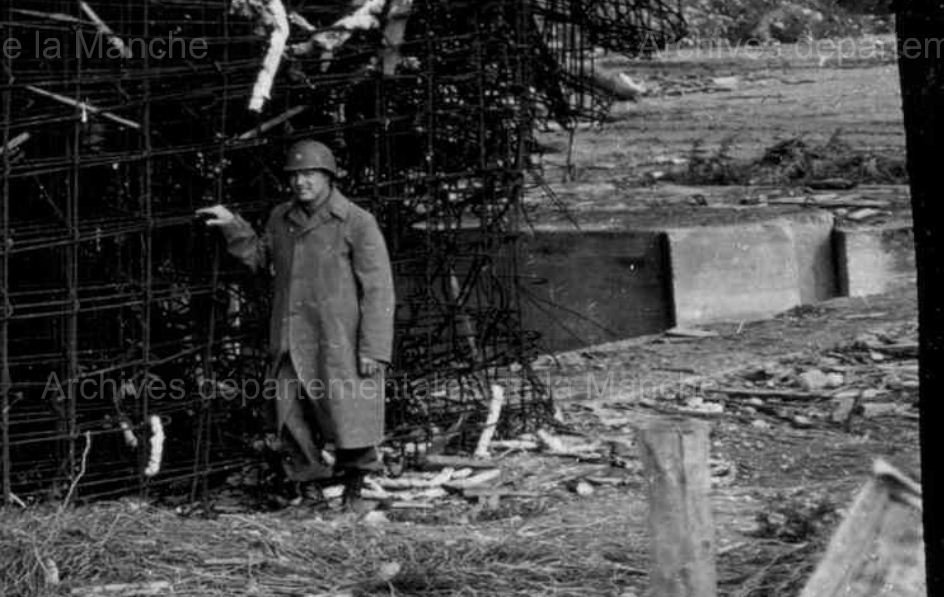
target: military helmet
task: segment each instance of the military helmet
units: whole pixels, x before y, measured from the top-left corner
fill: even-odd
[[[302,140],[292,145],[288,152],[284,170],[288,172],[311,169],[319,169],[329,172],[333,177],[337,177],[337,167],[335,158],[330,148],[320,142],[312,140]]]

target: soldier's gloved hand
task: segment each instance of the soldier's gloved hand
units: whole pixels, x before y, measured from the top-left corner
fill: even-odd
[[[383,370],[383,364],[379,361],[366,357],[359,357],[359,372],[362,377],[372,377]]]
[[[206,218],[205,223],[209,226],[222,226],[232,223],[235,219],[235,214],[223,205],[219,204],[209,207],[201,208],[195,211],[197,215]]]

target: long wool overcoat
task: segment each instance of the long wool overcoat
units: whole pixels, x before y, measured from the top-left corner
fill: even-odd
[[[328,200],[311,217],[294,202],[281,203],[271,213],[262,236],[257,235],[250,224],[240,217],[223,229],[229,252],[257,271],[271,268],[274,275],[274,292],[270,325],[270,351],[276,368],[282,355],[288,354],[314,410],[323,438],[344,450],[378,445],[383,439],[384,408],[383,375],[365,378],[358,372],[358,358],[363,356],[387,363],[391,360],[395,296],[387,247],[374,217],[334,189]],[[301,410],[281,401],[277,409],[279,427],[292,430],[303,424]]]

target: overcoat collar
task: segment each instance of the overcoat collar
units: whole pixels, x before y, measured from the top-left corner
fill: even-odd
[[[333,188],[329,197],[323,205],[319,207],[315,213],[310,216],[298,205],[290,203],[285,213],[286,218],[301,228],[301,232],[307,231],[326,223],[333,216],[341,220],[345,220],[349,212],[349,201],[337,188]]]

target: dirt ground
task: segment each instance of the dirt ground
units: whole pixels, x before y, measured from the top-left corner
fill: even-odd
[[[600,64],[608,70],[624,72],[651,90],[638,102],[616,102],[608,121],[589,133],[580,132],[575,136],[572,179],[580,181],[603,181],[636,180],[647,171],[664,170],[679,158],[686,158],[697,143],[707,150],[718,149],[726,138],[731,140],[734,157],[755,158],[776,141],[794,137],[823,142],[838,131],[854,147],[904,156],[904,135],[897,67],[884,44],[892,44],[892,37],[864,38],[843,49],[824,42],[783,45],[770,48],[727,47],[700,49],[681,49],[646,62],[614,58],[600,58]],[[546,131],[539,141],[558,151],[545,157],[548,181],[561,181],[567,156],[568,135],[561,131]],[[712,80],[735,77],[735,81],[719,87]]]
[[[129,550],[108,549],[106,539],[77,543],[62,532],[41,545],[60,558],[61,590],[110,582],[161,582],[166,595],[644,595],[648,583],[647,497],[633,431],[655,415],[680,412],[711,423],[713,502],[720,594],[738,597],[797,594],[850,498],[880,455],[916,476],[919,460],[917,434],[917,362],[913,354],[894,351],[916,340],[916,289],[907,287],[876,297],[839,299],[797,309],[766,321],[721,323],[705,328],[718,334],[707,338],[644,337],[537,359],[534,367],[554,392],[562,425],[554,432],[572,442],[609,446],[606,454],[584,459],[510,450],[498,454],[502,490],[523,492],[490,504],[445,497],[433,509],[392,510],[377,518],[291,508],[273,513],[193,510],[186,518],[166,509],[124,503],[99,507],[110,533],[120,527]],[[665,91],[615,107],[612,120],[601,129],[580,131],[575,140],[573,182],[604,190],[592,206],[604,208],[615,195],[629,211],[674,204],[696,222],[706,212],[687,206],[691,190],[641,183],[644,173],[666,168],[700,141],[713,148],[734,133],[736,151],[754,157],[779,139],[801,135],[822,140],[841,127],[848,142],[874,150],[904,153],[896,68],[889,61],[727,56],[712,58],[664,56],[648,64],[613,62],[645,81],[662,82]],[[545,159],[547,179],[559,182],[567,136],[550,130],[541,141],[560,150]],[[736,90],[688,91],[681,83],[732,75],[740,77]],[[708,197],[756,195],[758,189],[709,189]],[[831,378],[825,387],[803,381],[814,370]],[[760,396],[748,397],[725,394],[727,388],[755,388]],[[770,390],[806,393],[800,400],[768,396]],[[893,192],[905,218],[907,195],[900,187]],[[41,551],[24,543],[22,562]],[[25,563],[19,578],[40,572]],[[585,193],[566,198],[574,205]]]

